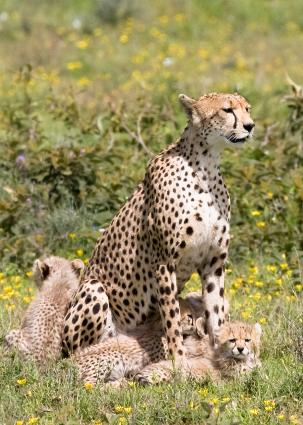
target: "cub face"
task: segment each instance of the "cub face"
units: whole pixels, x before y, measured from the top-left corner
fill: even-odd
[[[220,330],[218,341],[218,348],[221,353],[226,357],[231,358],[238,360],[245,360],[249,355],[254,354],[259,355],[259,349],[261,334],[262,333],[261,326],[257,323],[254,325],[247,324],[242,322],[227,322]]]
[[[43,259],[39,259],[35,260],[33,267],[33,277],[36,284],[40,289],[44,282],[51,277],[56,273],[60,273],[69,272],[73,273],[78,279],[81,273],[85,266],[82,260],[77,259],[70,261],[61,257],[54,256],[50,256]]]

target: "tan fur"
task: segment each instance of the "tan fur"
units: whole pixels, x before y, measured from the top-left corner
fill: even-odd
[[[206,329],[213,342],[225,320],[224,289],[224,266],[228,255],[230,210],[229,194],[220,171],[220,155],[225,146],[237,146],[252,138],[254,123],[249,112],[249,103],[238,94],[212,93],[195,100],[181,94],[180,100],[188,116],[188,124],[176,142],[165,149],[150,161],[143,180],[132,195],[117,213],[108,227],[103,231],[86,268],[78,290],[65,317],[64,347],[67,354],[104,340],[115,333],[115,326],[127,332],[146,322],[153,313],[159,312],[171,355],[182,360],[186,355],[183,344],[178,295],[193,272],[199,273],[203,287],[203,303],[206,321]]]
[[[101,382],[112,382],[134,374],[150,363],[156,362],[163,359],[168,358],[168,345],[161,324],[161,320],[158,315],[126,335],[121,332],[106,341],[91,346],[77,352],[72,359],[78,369],[80,378],[86,382],[94,383]],[[187,335],[192,335],[190,338],[194,338],[196,325],[196,321],[203,311],[201,294],[195,293],[191,293],[184,299],[179,299],[181,311],[181,324],[184,328]],[[186,342],[186,346],[191,347]]]
[[[62,333],[63,321],[68,305],[79,284],[79,275],[84,266],[83,262],[80,260],[69,261],[59,257],[52,256],[42,260],[36,260],[34,264],[33,273],[37,286],[41,288],[36,297],[29,306],[26,312],[20,330],[11,330],[5,338],[5,345],[7,349],[11,348],[15,348],[26,358],[31,358],[40,363],[50,360],[54,360],[59,358],[61,354]]]
[[[203,326],[203,321],[196,321],[197,332],[200,337],[200,341],[195,338],[186,339],[185,344],[187,348],[188,357],[184,362],[181,368],[175,369],[171,361],[166,360],[153,364],[148,365],[136,375],[135,379],[142,384],[147,384],[165,382],[169,381],[173,378],[174,374],[178,373],[183,377],[190,377],[196,379],[204,379],[208,377],[214,380],[235,377],[248,372],[261,364],[258,358],[260,345],[261,329],[259,324],[253,326],[242,322],[233,322],[227,323],[221,328],[219,336],[218,346],[214,349],[211,345],[208,337],[202,337],[201,331]],[[240,354],[239,349],[244,351]]]

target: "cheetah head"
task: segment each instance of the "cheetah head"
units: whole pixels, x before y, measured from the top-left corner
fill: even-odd
[[[222,356],[226,358],[232,358],[236,360],[245,360],[252,355],[258,355],[261,335],[262,332],[261,327],[258,323],[254,325],[236,321],[234,322],[227,322],[221,327],[218,340],[218,346],[217,348]]]
[[[84,268],[84,264],[81,259],[77,259],[70,261],[65,259],[61,257],[50,256],[43,259],[39,259],[35,260],[33,268],[33,275],[36,285],[40,289],[44,282],[51,277],[55,273],[71,272],[79,278],[81,273]]]
[[[243,143],[252,137],[253,131],[255,125],[250,115],[250,106],[244,97],[238,94],[211,93],[203,96],[196,100],[192,99],[184,94],[179,95],[179,99],[187,114],[192,125],[197,128],[201,128],[201,135],[207,138],[207,142],[213,144],[218,143],[222,144],[222,140],[233,145]]]

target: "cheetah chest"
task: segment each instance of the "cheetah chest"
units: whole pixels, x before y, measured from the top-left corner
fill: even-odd
[[[191,208],[192,212],[186,221],[182,233],[180,260],[177,269],[178,282],[183,282],[189,278],[191,274],[202,266],[214,255],[226,252],[229,239],[229,223],[227,217],[221,214],[221,209],[219,204],[214,202],[210,195],[206,194]]]

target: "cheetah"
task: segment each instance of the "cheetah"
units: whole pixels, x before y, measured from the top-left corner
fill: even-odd
[[[131,376],[138,372],[147,364],[156,362],[168,358],[168,351],[167,342],[163,331],[161,327],[161,320],[160,316],[155,316],[139,326],[133,331],[129,331],[126,335],[122,332],[118,332],[117,336],[108,339],[107,341],[95,344],[78,351],[72,356],[72,361],[78,370],[80,378],[87,383],[112,382],[123,382],[124,378]],[[184,299],[180,298],[179,302],[181,314],[181,322],[182,332],[184,337],[192,337],[196,330],[196,323],[202,308],[202,298],[200,293],[191,293]]]
[[[171,361],[163,361],[148,365],[135,376],[135,380],[142,384],[148,384],[166,382],[170,381],[177,371],[183,377],[190,377],[196,379],[202,379],[209,378],[217,382],[222,379],[235,378],[243,374],[248,373],[261,364],[259,358],[260,350],[261,326],[257,323],[253,325],[236,321],[234,322],[227,322],[220,328],[217,347],[213,347],[210,343],[209,337],[205,337],[202,328],[203,319],[201,318],[196,321],[196,328],[197,334],[201,337],[199,341],[195,338],[189,339],[190,351],[188,349],[188,359],[183,370],[176,370]]]
[[[220,327],[224,322],[224,265],[227,259],[229,240],[230,202],[228,192],[220,172],[220,153],[225,146],[238,146],[250,139],[253,133],[254,123],[250,115],[250,104],[239,94],[212,93],[195,100],[185,95],[178,96],[188,118],[188,123],[179,139],[150,161],[143,181],[113,219],[110,225],[102,232],[80,282],[80,286],[66,315],[63,340],[64,350],[68,353],[114,336],[116,324],[125,331],[132,330],[146,321],[151,314],[159,311],[171,355],[181,362],[185,357],[177,296],[192,273],[197,271],[201,278],[206,331],[214,345]]]
[[[37,286],[40,290],[37,296],[28,307],[20,329],[12,330],[6,335],[4,343],[6,351],[15,347],[25,359],[32,359],[39,363],[44,363],[48,360],[56,360],[61,356],[62,346],[62,338],[63,322],[66,312],[68,304],[79,285],[80,274],[84,267],[83,262],[79,259],[71,261],[55,256],[51,256],[41,260],[36,260],[33,267],[33,276]]]

